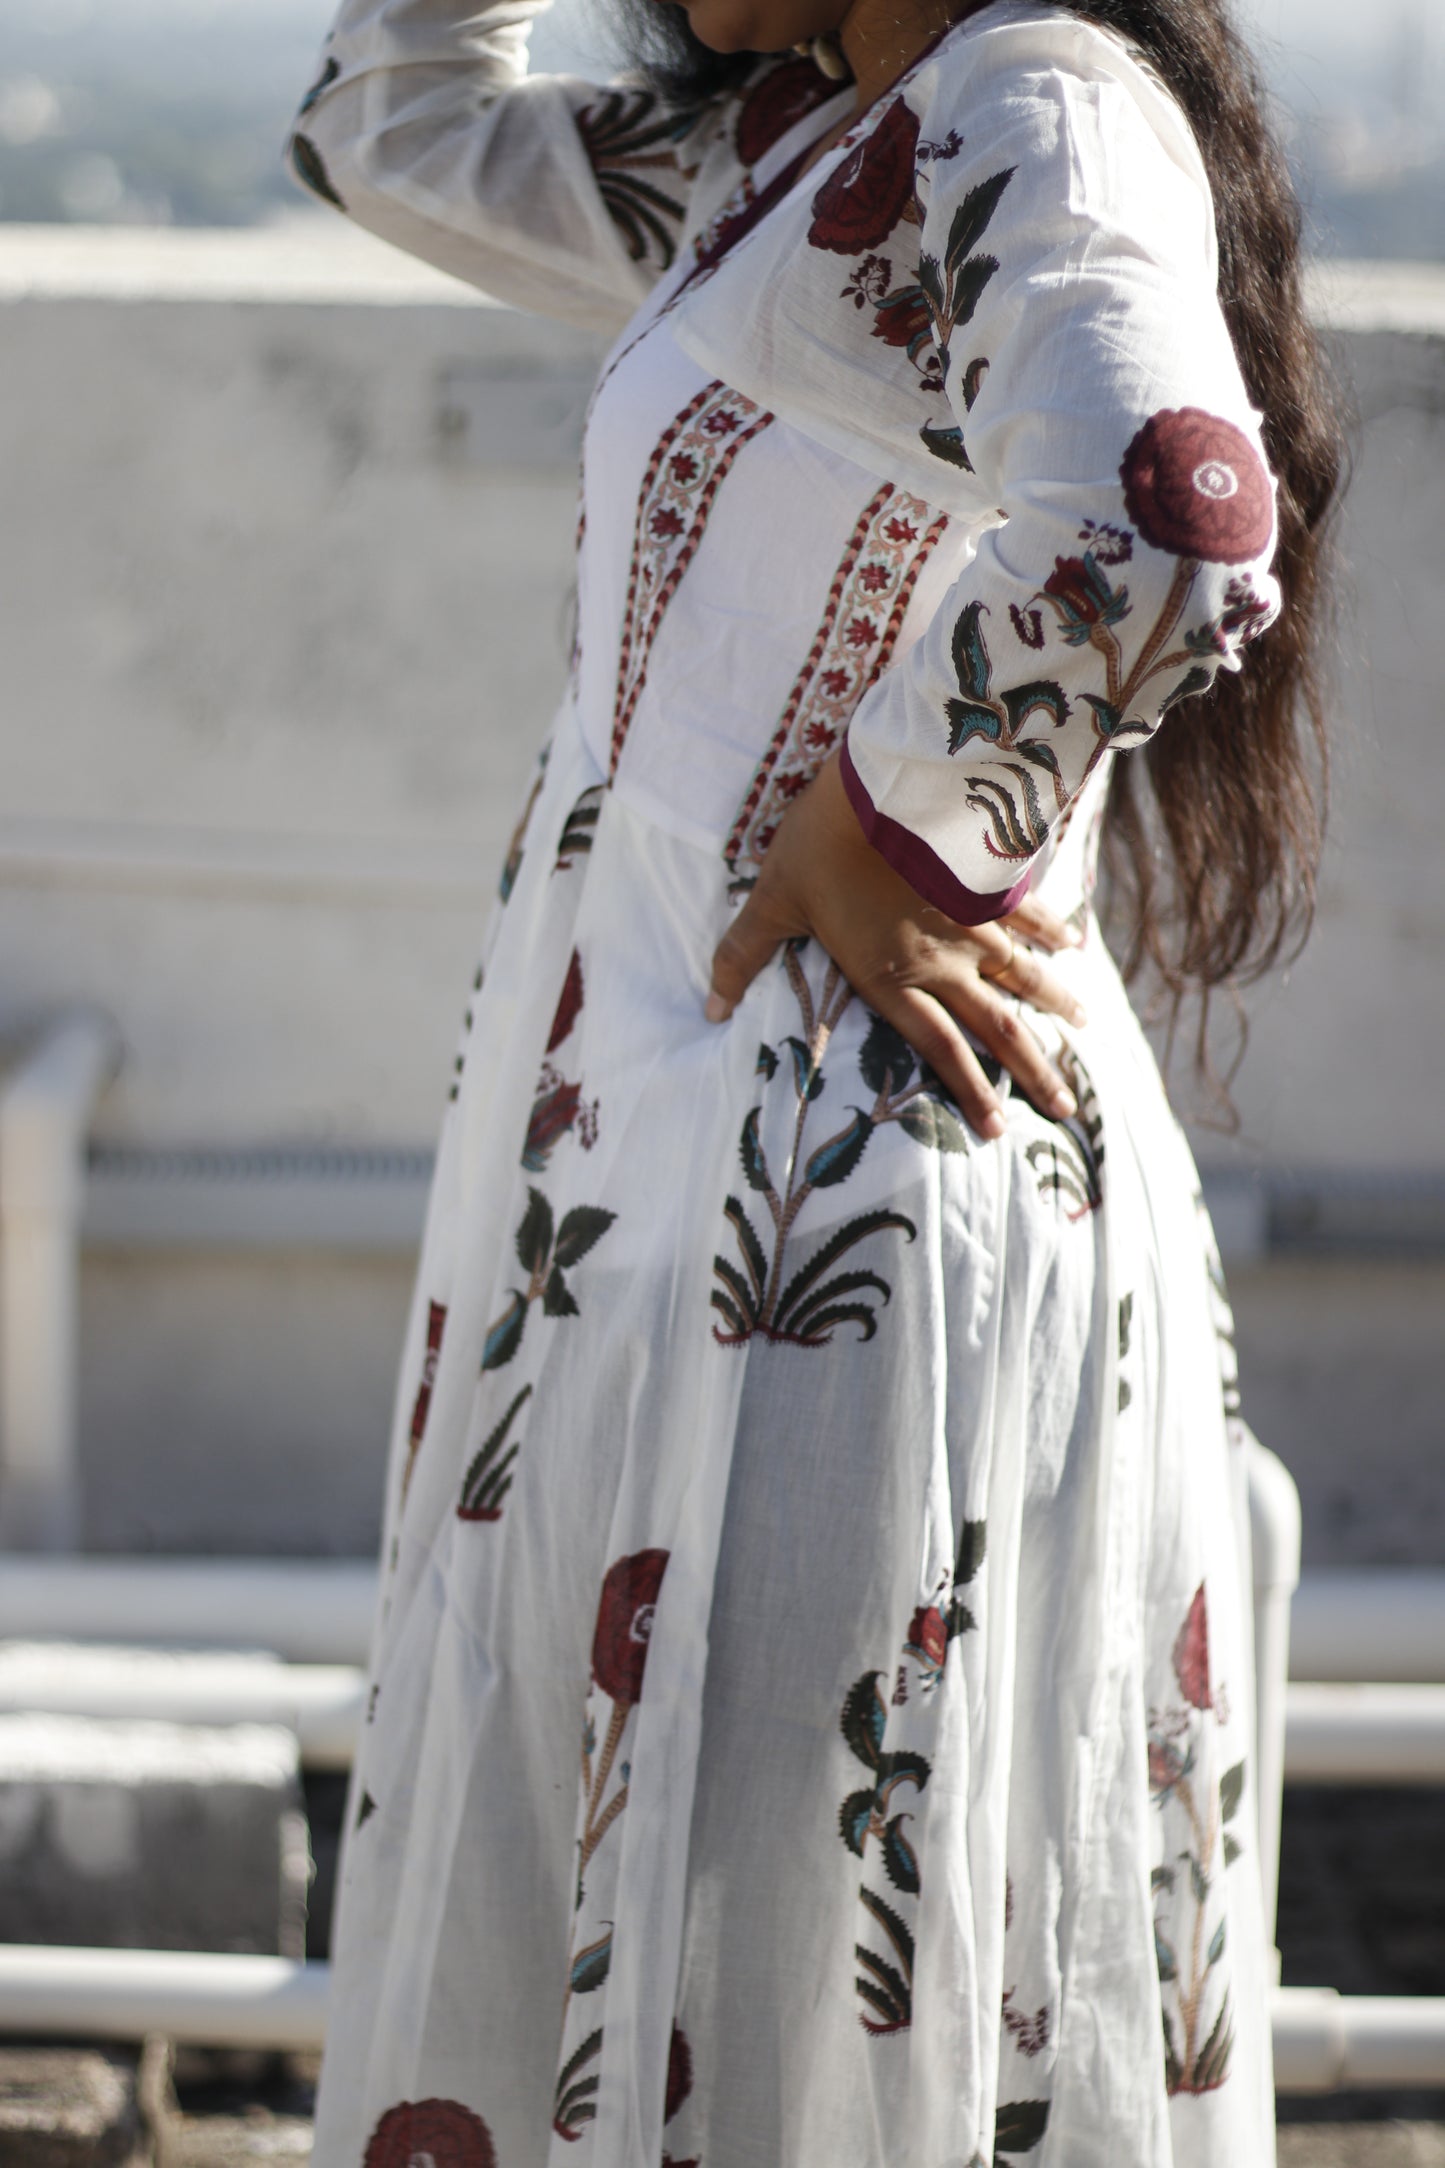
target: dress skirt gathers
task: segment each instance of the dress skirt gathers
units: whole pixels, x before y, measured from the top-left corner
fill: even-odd
[[[1195,1170],[1089,905],[1109,758],[1148,731],[1190,670],[1211,673],[1272,608],[1247,412],[1221,389],[1144,385],[1123,442],[1068,489],[1067,538],[1034,562],[1028,527],[967,511],[988,447],[872,453],[897,373],[847,436],[788,367],[785,321],[765,328],[783,389],[760,398],[755,350],[725,371],[704,333],[728,278],[791,219],[819,224],[820,175],[788,170],[838,108],[807,63],[784,60],[725,118],[732,196],[696,201],[641,294],[612,279],[613,347],[587,420],[573,672],[513,843],[459,1050],[401,1369],[370,1699],[350,1797],[316,2168],[1261,2168],[1274,2159],[1266,1955],[1255,1852],[1247,1530],[1227,1309]],[[645,256],[693,131],[621,90],[519,86],[497,55],[525,11],[354,0],[298,127],[298,169],[369,224],[501,290],[560,277],[556,194],[519,180],[537,127],[555,158],[564,119],[627,277]],[[1001,1078],[1006,1136],[980,1143],[934,1077],[810,941],[783,948],[724,1027],[702,1019],[710,959],[787,803],[847,731],[854,797],[881,848],[996,910],[1017,874],[1084,934],[1058,966],[1089,1013],[1080,1029],[1030,1017],[1077,1094],[1077,1115],[1051,1121]],[[844,337],[942,403],[973,332],[923,364],[881,304],[907,282],[897,238],[856,286],[854,258],[820,249]],[[994,19],[1055,38],[1055,12],[999,7],[959,29],[902,86],[910,172],[943,184],[949,134],[984,127],[942,61]],[[525,276],[456,262],[464,196],[487,249],[526,199]],[[1007,257],[976,196],[946,277],[986,283]],[[438,142],[454,81],[466,86],[467,188]],[[1181,474],[1208,501],[1190,532],[1169,541]],[[840,154],[877,194],[876,129]],[[1089,29],[1090,82],[1134,65]]]

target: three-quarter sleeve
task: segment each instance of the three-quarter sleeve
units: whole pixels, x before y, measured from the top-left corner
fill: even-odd
[[[864,292],[883,340],[908,316],[948,405],[920,431],[930,454],[979,490],[978,546],[922,637],[872,688],[852,716],[844,757],[844,782],[869,839],[926,898],[958,921],[975,923],[1012,909],[1065,811],[1101,761],[1146,742],[1172,708],[1169,729],[1198,727],[1190,702],[1276,617],[1274,484],[1217,297],[1212,209],[1198,157],[1123,85],[1059,65],[1011,64],[978,83],[957,128],[938,107],[897,120],[916,143],[917,273]]]
[[[459,0],[345,0],[322,54],[318,78],[301,105],[290,142],[291,167],[308,189],[384,239],[515,306],[597,328],[620,328],[671,262],[687,219],[691,189],[721,123],[716,106],[670,106],[648,89],[625,80],[601,86],[566,76],[529,77],[524,70],[530,25],[549,0],[492,0],[492,5],[464,7]]]

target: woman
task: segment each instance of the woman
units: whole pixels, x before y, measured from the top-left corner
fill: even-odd
[[[1277,950],[1308,870],[1309,802],[1296,706],[1307,681],[1316,540],[1336,471],[1297,293],[1294,212],[1218,0],[974,5],[931,19],[922,0],[687,0],[686,69],[609,87],[521,74],[532,0],[346,0],[293,142],[302,179],[377,233],[511,302],[617,332],[585,431],[573,676],[516,841],[456,1070],[402,1374],[371,1705],[354,1781],[316,2162],[383,2168],[973,2168],[984,2162],[1257,2165],[1273,2158],[1266,1954],[1255,1859],[1240,1454],[1228,1420],[1228,1326],[1193,1168],[1089,906],[1106,794],[1136,900],[1135,941],[1177,989],[1217,983]],[[1148,759],[1158,816],[1146,822],[1128,771],[1176,703]]]

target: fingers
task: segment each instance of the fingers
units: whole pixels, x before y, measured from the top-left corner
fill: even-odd
[[[1022,903],[1012,912],[996,923],[1020,940],[1054,953],[1082,946],[1082,937],[1077,928],[1031,896],[1026,896]]]
[[[1026,1002],[1037,1009],[1060,1016],[1076,1026],[1082,1026],[1087,1020],[1083,1006],[1069,989],[1028,948],[1015,944],[1014,953],[1002,970],[982,972],[988,983]]]
[[[718,945],[711,963],[710,990],[703,1008],[708,1022],[721,1023],[730,1016],[753,980],[768,963],[784,939],[807,930],[776,902],[761,882],[752,890]]]
[[[1054,1118],[1066,1118],[1077,1111],[1077,1102],[1054,1065],[1016,1009],[982,989],[949,997],[950,1005],[963,1012],[961,1020],[972,1035],[988,1047],[1031,1102]]]
[[[900,988],[885,1000],[870,997],[870,1005],[878,1010],[940,1079],[975,1132],[986,1141],[999,1138],[1006,1127],[1001,1104],[955,1018],[933,995],[914,988]]]
[[[1002,1110],[968,1041],[970,1036],[988,1049],[1031,1103],[1055,1119],[1066,1119],[1077,1111],[1076,1099],[1012,1000],[1005,999],[994,978],[984,979],[976,965],[960,956],[951,969],[934,973],[926,987],[897,988],[869,986],[864,999],[888,1018],[951,1092],[971,1126],[985,1139],[1002,1134]],[[1055,983],[1043,986],[1049,1004],[1072,1016],[1079,1006]],[[1042,970],[1035,959],[1026,959],[1009,976],[1023,980]]]

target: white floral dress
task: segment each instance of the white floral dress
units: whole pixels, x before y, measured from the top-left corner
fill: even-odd
[[[763,61],[740,93],[684,113],[635,88],[521,76],[527,0],[463,16],[445,0],[347,0],[292,146],[302,178],[376,231],[515,302],[618,330],[585,432],[574,673],[513,847],[457,1060],[401,1375],[370,1707],[353,1783],[315,2161],[327,2168],[1067,2168],[1257,2167],[1274,2159],[1265,1947],[1252,1833],[1247,1562],[1225,1307],[1192,1163],[1089,907],[1108,765],[1157,728],[1207,727],[1199,692],[1275,614],[1273,485],[1217,303],[1210,199],[1191,137],[1166,95],[1112,38],[1051,9],[997,4],[945,35],[812,171],[798,161],[846,108],[807,61]],[[1028,883],[1085,934],[1061,965],[1090,1014],[1079,1030],[1033,1020],[1077,1092],[1078,1116],[1050,1121],[1003,1078],[1007,1136],[980,1144],[938,1083],[811,942],[784,949],[723,1028],[702,1020],[710,956],[790,800],[833,748],[874,845],[956,919],[996,917]]]

